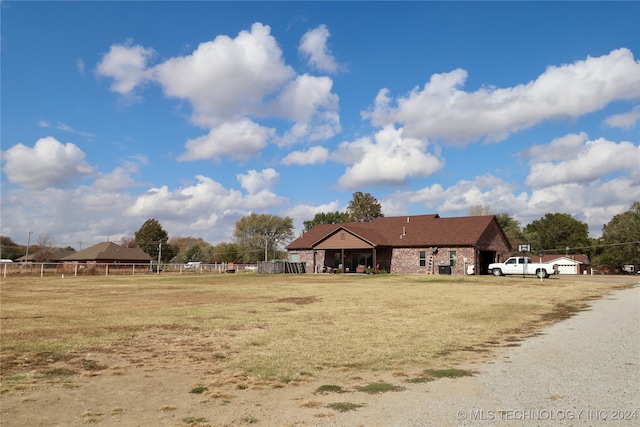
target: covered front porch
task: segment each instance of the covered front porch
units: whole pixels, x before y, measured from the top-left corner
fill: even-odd
[[[386,270],[386,263],[382,260],[386,260],[384,249],[380,250],[375,247],[370,248],[336,249],[326,249],[322,250],[322,256],[316,256],[315,265],[318,266],[317,272],[334,273],[378,273],[382,270]],[[316,254],[320,255],[320,250],[316,250]]]
[[[346,229],[340,228],[331,233],[313,245],[313,259],[314,271],[318,272],[335,273],[355,273],[374,272],[379,263],[377,245]]]

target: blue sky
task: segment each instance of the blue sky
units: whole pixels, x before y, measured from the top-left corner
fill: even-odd
[[[549,213],[568,213],[589,225],[591,236],[600,236],[602,225],[640,199],[640,2],[1,2],[2,234],[21,244],[47,233],[61,246],[87,245],[133,235],[147,218],[157,218],[171,236],[201,237],[213,244],[231,240],[235,221],[252,212],[293,217],[297,230],[318,212],[344,211],[355,191],[369,192],[381,202],[385,216],[436,213],[442,216],[467,216],[471,207],[481,205],[516,218],[523,226]]]

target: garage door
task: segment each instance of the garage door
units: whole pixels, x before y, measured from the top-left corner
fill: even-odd
[[[559,273],[560,274],[577,274],[577,266],[572,264],[570,265],[558,265]]]

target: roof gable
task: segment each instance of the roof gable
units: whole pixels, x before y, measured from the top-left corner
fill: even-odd
[[[313,247],[319,249],[328,249],[337,247],[348,248],[354,248],[373,247],[374,244],[359,236],[347,228],[341,226],[332,231],[331,233],[313,244]]]

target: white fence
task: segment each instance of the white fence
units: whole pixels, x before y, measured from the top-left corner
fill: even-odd
[[[256,264],[220,263],[208,264],[200,264],[196,266],[184,264],[161,264],[158,270],[158,263],[101,263],[97,262],[81,263],[36,263],[32,262],[20,263],[1,263],[2,277],[21,275],[38,276],[60,276],[64,275],[73,276],[96,276],[165,274],[216,274],[239,273],[255,273],[258,269]]]

